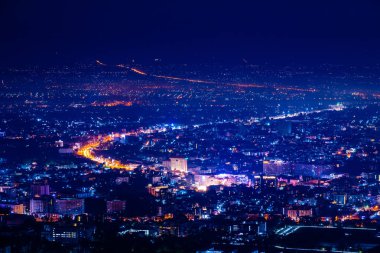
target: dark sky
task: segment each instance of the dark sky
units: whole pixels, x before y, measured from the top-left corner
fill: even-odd
[[[51,62],[56,61],[79,61],[97,58],[118,62],[124,62],[131,58],[141,59],[160,58],[167,61],[192,62],[200,62],[211,59],[234,62],[244,57],[251,62],[284,62],[309,63],[326,62],[372,64],[380,60],[380,1],[376,0],[339,1],[307,0],[299,1],[285,0],[209,1],[184,0],[168,1],[154,0],[150,1],[138,0],[131,1],[59,0],[40,1],[26,0],[0,0],[0,55],[2,64]]]

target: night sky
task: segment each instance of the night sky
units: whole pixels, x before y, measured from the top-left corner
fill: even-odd
[[[142,61],[159,57],[168,62],[200,62],[212,60],[234,63],[239,63],[243,57],[253,63],[267,62],[272,63],[299,63],[303,64],[328,63],[369,64],[378,63],[380,58],[380,0],[340,1],[305,0],[301,1],[270,0],[254,1],[188,1],[184,0],[170,1],[127,1],[97,1],[91,0],[61,1],[1,0],[0,5],[0,55],[2,64],[33,64],[84,61],[98,58],[116,62],[125,62],[133,58]]]

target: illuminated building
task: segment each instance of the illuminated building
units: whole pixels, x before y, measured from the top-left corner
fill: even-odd
[[[156,176],[152,177],[152,184],[160,183],[162,180],[161,176]]]
[[[295,177],[278,177],[277,179],[279,187],[280,186],[291,185],[296,186],[300,181],[298,177],[294,178]]]
[[[34,196],[39,196],[50,195],[50,189],[49,185],[45,184],[34,184],[32,185],[31,186],[31,195]]]
[[[64,142],[61,140],[57,140],[59,141],[55,141],[55,147],[62,148],[64,146]]]
[[[171,161],[170,160],[166,160],[162,162],[162,166],[166,168],[171,168]]]
[[[243,184],[249,185],[249,181],[248,176],[244,175],[224,174],[220,174],[218,175],[194,175],[194,183],[198,190],[205,190],[210,186],[217,185],[230,186],[234,184],[238,185]]]
[[[285,208],[283,209],[284,215],[293,220],[299,220],[300,217],[312,217],[313,215],[313,213],[312,208],[302,207],[297,207],[299,208],[285,209]]]
[[[64,242],[74,240],[72,241],[77,241],[78,237],[78,232],[74,229],[69,229],[71,230],[58,228],[53,228],[52,235],[52,241]]]
[[[150,194],[155,197],[159,197],[165,195],[165,194],[168,190],[169,189],[168,186],[158,186],[154,187],[152,186],[148,186],[148,190],[149,194]]]
[[[170,158],[170,168],[172,171],[176,171],[180,172],[187,173],[187,159],[185,158],[177,157],[174,157]]]
[[[258,229],[258,235],[263,236],[267,235],[267,223],[265,222],[259,222]]]
[[[273,189],[277,188],[277,177],[275,176],[254,176],[254,180],[253,185],[254,189],[262,190],[265,189]]]
[[[31,199],[30,202],[30,208],[29,206],[30,213],[43,213],[44,211],[44,204],[42,199]]]
[[[76,215],[84,213],[84,200],[82,199],[57,199],[55,205],[56,211],[58,214],[67,215],[65,214],[72,215]]]
[[[283,175],[287,175],[292,173],[292,165],[288,162],[278,159],[275,159],[271,160],[264,160],[263,163],[263,171],[264,175],[274,176]]]
[[[25,214],[25,206],[22,204],[16,204],[11,206],[12,208],[12,212],[18,214]]]
[[[199,219],[210,219],[210,216],[211,210],[206,207],[203,207],[198,206],[194,207],[194,216],[198,218]]]
[[[12,188],[9,186],[0,186],[0,193],[6,192],[8,190]]]
[[[62,243],[63,244],[69,245],[78,243],[80,239],[93,239],[93,236],[95,232],[95,227],[79,227],[67,225],[55,225],[48,224],[44,225],[43,230],[41,234],[42,238],[43,238],[49,241]]]
[[[347,194],[334,194],[333,197],[333,201],[336,203],[334,204],[341,205],[345,205],[347,202]]]
[[[29,213],[32,214],[43,214],[52,213],[54,205],[53,204],[53,199],[50,197],[46,196],[44,197],[38,198],[34,198],[30,200],[29,205]]]
[[[126,207],[126,201],[118,200],[110,200],[112,201],[107,201],[107,213],[120,213],[125,211]]]
[[[0,207],[3,208],[8,208],[10,209],[12,213],[19,214],[25,214],[25,206],[22,204],[0,204]]]
[[[129,177],[118,177],[115,179],[115,183],[118,185],[122,184],[123,183],[128,183],[129,181]]]

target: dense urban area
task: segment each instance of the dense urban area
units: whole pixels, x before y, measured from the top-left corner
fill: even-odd
[[[0,70],[0,252],[121,252],[221,252],[380,252],[380,108],[379,65],[361,67],[337,65],[301,66],[282,66],[242,64],[231,65],[209,64],[164,64],[161,59],[154,59],[147,65],[132,61],[122,64],[97,61],[80,64],[50,67],[7,67]]]

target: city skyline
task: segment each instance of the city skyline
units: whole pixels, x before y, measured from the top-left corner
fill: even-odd
[[[0,252],[163,252],[216,253],[244,252],[277,253],[304,252],[380,252],[380,14],[380,4],[375,1],[125,1],[6,1],[0,3]]]

